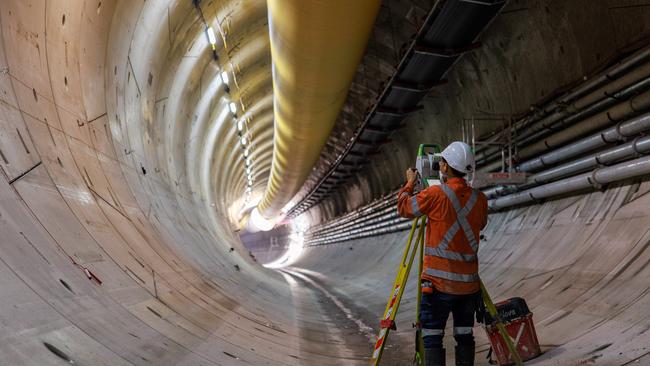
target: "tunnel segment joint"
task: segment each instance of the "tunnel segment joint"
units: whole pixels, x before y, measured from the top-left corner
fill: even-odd
[[[437,48],[422,44],[417,45],[414,50],[415,53],[420,55],[436,57],[447,58],[451,58],[460,56],[468,52],[479,48],[482,46],[481,42],[475,42],[466,46],[455,48]]]

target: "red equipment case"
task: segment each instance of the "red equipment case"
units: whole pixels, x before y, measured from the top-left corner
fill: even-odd
[[[532,314],[525,303],[524,299],[515,297],[496,304],[497,311],[520,356],[522,361],[529,360],[540,355],[541,352],[534,325],[532,318]],[[485,328],[498,363],[500,365],[512,365],[514,364],[510,357],[510,352],[505,341],[498,331],[494,320],[487,315],[486,324]]]

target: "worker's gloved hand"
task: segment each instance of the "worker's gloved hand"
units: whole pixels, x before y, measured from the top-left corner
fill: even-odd
[[[408,168],[405,173],[407,182],[411,183],[412,185],[417,180],[418,172],[416,169],[412,168]]]
[[[482,297],[480,292],[476,298],[476,319],[477,323],[484,324],[485,324],[486,311],[485,304]]]

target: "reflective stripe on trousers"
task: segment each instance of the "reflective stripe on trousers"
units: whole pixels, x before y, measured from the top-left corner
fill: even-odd
[[[423,337],[430,336],[444,336],[445,331],[443,330],[445,329],[422,329],[422,335]]]
[[[455,336],[458,335],[462,335],[473,334],[473,327],[454,327],[453,330]]]
[[[454,338],[458,344],[474,344],[473,330],[474,320],[474,316],[478,297],[480,297],[480,293],[476,293],[468,295],[456,295],[443,293],[436,291],[430,294],[423,294],[421,299],[420,316],[420,320],[422,327],[422,334],[425,348],[442,347],[445,330],[450,313],[453,314],[453,325]]]
[[[422,329],[422,335],[423,337],[428,336],[433,336],[440,335],[444,336],[445,333],[444,329]],[[454,327],[453,330],[454,335],[473,334],[473,327]]]

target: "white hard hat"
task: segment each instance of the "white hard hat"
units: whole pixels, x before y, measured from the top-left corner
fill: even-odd
[[[463,142],[457,141],[453,142],[444,149],[441,155],[450,167],[458,171],[464,173],[469,173],[473,171],[475,162],[474,155],[469,145]]]

